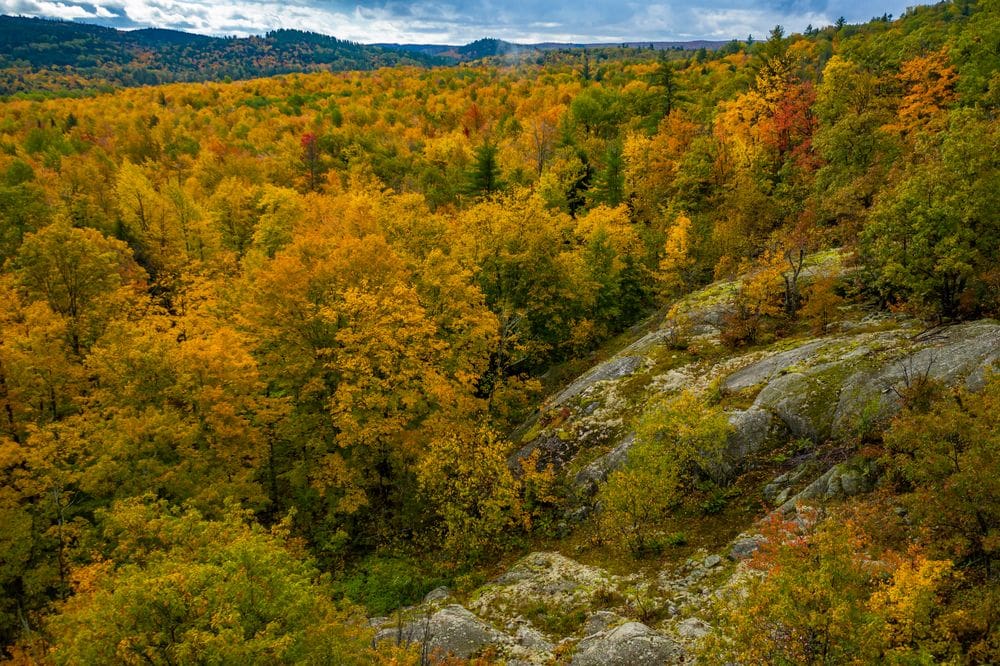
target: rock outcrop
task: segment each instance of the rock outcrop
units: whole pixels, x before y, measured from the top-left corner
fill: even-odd
[[[375,639],[377,643],[392,642],[403,644],[422,644],[426,654],[444,656],[450,655],[465,659],[472,657],[488,646],[507,646],[515,643],[514,639],[490,626],[461,605],[451,604],[430,615],[406,623],[401,626],[383,628],[378,632]]]
[[[779,510],[785,514],[793,512],[798,505],[819,501],[827,501],[846,498],[873,490],[878,480],[878,469],[873,461],[861,460],[851,463],[842,463],[836,464],[794,496],[782,503]]]
[[[527,609],[544,609],[548,614],[564,617],[579,613],[582,621],[585,612],[598,606],[596,599],[617,587],[618,583],[615,578],[602,569],[582,564],[555,552],[535,552],[523,558],[502,575],[480,588],[469,603],[469,608],[483,616],[502,622],[522,614]]]
[[[772,469],[773,479],[762,488],[763,498],[806,533],[822,511],[797,511],[801,505],[816,506],[873,490],[880,472],[875,463],[852,455],[857,438],[884,426],[901,408],[908,392],[923,382],[977,389],[1000,358],[1000,322],[980,321],[922,331],[918,322],[889,314],[840,325],[840,333],[812,339],[786,340],[747,353],[693,352],[685,347],[684,336],[695,336],[696,345],[711,345],[725,316],[726,285],[713,285],[615,356],[593,368],[550,399],[542,411],[520,429],[520,451],[510,460],[513,468],[534,451],[571,481],[583,503],[570,514],[589,515],[595,493],[612,472],[628,463],[636,421],[651,400],[687,390],[723,401],[732,428],[722,463],[707,472],[727,480],[751,465]],[[533,552],[466,597],[441,589],[430,592],[422,605],[402,612],[402,621],[378,620],[378,640],[425,644],[428,651],[468,658],[489,649],[511,664],[571,663],[577,666],[628,664],[682,664],[713,629],[702,617],[710,601],[753,571],[743,563],[767,542],[749,526],[716,554],[702,551],[679,565],[619,577],[554,552]]]
[[[681,654],[678,646],[674,641],[638,622],[628,622],[612,629],[586,637],[579,643],[570,663],[574,666],[662,666],[666,664],[678,662]]]

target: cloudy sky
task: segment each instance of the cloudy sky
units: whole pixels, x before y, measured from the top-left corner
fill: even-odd
[[[362,42],[438,43],[461,44],[486,36],[521,42],[555,41],[598,42],[745,38],[749,33],[762,38],[774,24],[782,24],[789,32],[802,30],[806,25],[825,26],[842,16],[852,23],[886,13],[899,15],[912,0],[879,0],[870,3],[857,0],[668,0],[660,3],[637,0],[412,0],[238,0],[230,3],[199,0],[0,0],[0,13],[60,18],[125,28],[163,27],[207,34],[243,36],[282,27],[310,30]]]

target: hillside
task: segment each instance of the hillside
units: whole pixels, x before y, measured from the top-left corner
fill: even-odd
[[[857,447],[857,436],[876,437],[908,411],[916,377],[935,386],[982,392],[1000,358],[1000,321],[985,320],[927,330],[920,321],[855,306],[844,307],[827,335],[794,337],[743,352],[728,351],[718,337],[731,304],[724,295],[739,285],[722,281],[685,298],[628,337],[609,359],[596,365],[544,401],[538,413],[519,430],[522,445],[513,460],[534,459],[535,451],[568,480],[572,497],[561,524],[562,538],[516,561],[498,575],[474,589],[435,588],[421,604],[404,609],[399,615],[373,618],[379,642],[429,642],[432,648],[466,657],[488,648],[517,663],[628,664],[688,664],[700,654],[712,664],[721,661],[720,645],[709,643],[712,630],[729,613],[751,610],[737,598],[730,609],[718,599],[745,585],[785,545],[776,539],[775,520],[786,538],[808,538],[826,516],[839,517],[859,509],[885,511],[887,503],[903,516],[909,497],[889,494],[882,451]],[[686,485],[669,521],[633,522],[637,511],[649,520],[648,508],[632,502],[618,509],[613,526],[600,521],[616,497],[607,490],[620,479],[628,485],[616,489],[641,502],[654,503],[661,472],[636,442],[647,415],[689,395],[719,406],[729,427],[707,476],[720,481],[715,490]],[[814,258],[804,273],[804,282],[852,280],[835,253]],[[885,529],[891,518],[876,513],[854,527]],[[645,554],[633,561],[614,547],[619,540]],[[783,601],[808,603],[798,596]],[[997,397],[996,379],[989,392]]]
[[[218,38],[172,30],[150,28],[124,31],[96,25],[13,16],[0,16],[0,96],[20,94],[67,94],[173,82],[240,80],[289,73],[366,70],[402,65],[429,66],[455,64],[491,58],[521,60],[532,55],[545,63],[544,53],[557,51],[567,53],[588,49],[617,59],[634,54],[628,51],[652,48],[677,51],[720,48],[728,42],[697,41],[614,44],[516,44],[496,39],[482,39],[463,45],[401,44],[359,44],[316,33],[293,30],[277,30],[255,38]]]
[[[0,103],[0,658],[23,664],[187,663],[486,664],[657,666],[664,664],[992,664],[1000,662],[1000,274],[999,0],[943,3],[857,25],[839,24],[711,50],[553,49],[510,61],[494,55],[457,66],[293,73],[235,81],[178,82],[46,98],[38,88]],[[281,33],[258,39],[306,54],[343,45],[315,35]],[[182,33],[148,32],[129,37],[201,53]],[[487,40],[469,49],[470,58],[505,48]],[[89,50],[69,43],[69,61]]]
[[[217,38],[170,30],[148,29],[125,31],[93,25],[0,15],[0,95],[19,93],[155,84],[182,81],[220,81],[224,79],[245,79],[293,72],[367,70],[396,65],[431,65],[446,62],[424,55],[359,44],[320,34],[290,30],[278,30],[260,37],[238,38]]]

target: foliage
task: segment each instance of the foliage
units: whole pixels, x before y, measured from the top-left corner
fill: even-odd
[[[530,525],[522,499],[522,485],[507,465],[507,444],[489,429],[464,433],[455,433],[442,436],[431,442],[426,456],[418,468],[420,487],[441,517],[443,526],[443,547],[455,557],[465,557],[475,560],[504,545],[523,528]]]
[[[113,662],[163,664],[196,661],[243,663],[260,661],[309,662],[333,660],[347,664],[373,663],[368,632],[350,608],[339,608],[330,600],[327,580],[318,573],[313,563],[290,553],[280,530],[271,534],[261,528],[248,526],[237,512],[220,521],[207,521],[196,512],[172,513],[161,504],[138,500],[117,504],[103,519],[103,533],[117,544],[109,559],[78,569],[74,575],[75,595],[60,605],[46,626],[55,646],[51,656],[55,664]]]
[[[746,582],[746,589],[731,593],[719,602],[721,630],[702,645],[702,660],[733,659],[749,663],[812,664],[936,663],[934,658],[948,656],[947,641],[940,640],[950,618],[940,605],[950,591],[954,575],[950,561],[932,560],[916,550],[901,555],[885,554],[882,560],[872,558],[874,545],[858,522],[827,520],[813,534],[805,534],[797,526],[772,517],[767,542],[751,563],[760,572]]]
[[[939,317],[954,318],[976,301],[975,292],[983,290],[997,251],[999,211],[994,193],[1000,184],[999,136],[995,125],[968,109],[949,114],[947,129],[931,137],[925,136],[918,151],[919,158],[907,168],[895,187],[886,192],[873,210],[871,223],[865,230],[865,249],[881,295],[888,300],[908,299],[914,307]]]
[[[22,77],[35,73],[47,74],[42,80],[53,89],[80,87],[80,78],[91,79],[90,87],[98,83],[131,86],[181,81],[253,78],[297,71],[373,69],[380,66],[399,64],[435,64],[443,62],[441,58],[416,52],[406,52],[358,44],[321,34],[290,30],[279,30],[261,37],[237,38],[217,38],[164,30],[119,31],[94,25],[4,15],[0,21],[3,48],[0,52],[0,64],[8,68],[16,67],[23,80],[14,79],[0,86],[0,95],[36,89],[38,85],[26,87]]]
[[[351,601],[363,605],[368,613],[377,616],[385,615],[401,607],[417,603],[433,586],[433,577],[411,560],[402,556],[384,555],[376,554],[361,561],[334,584],[335,588]]]
[[[213,525],[224,551],[246,541],[264,562],[288,541],[229,521],[226,502],[238,502],[267,527],[292,514],[290,529],[305,547],[274,570],[308,592],[291,598],[323,628],[341,612],[309,596],[321,587],[313,567],[346,572],[344,592],[385,610],[420,595],[408,562],[446,545],[449,564],[484,565],[532,530],[545,530],[558,499],[555,472],[530,458],[518,464],[502,437],[529,415],[542,389],[608,341],[651,315],[659,297],[673,300],[717,277],[738,278],[723,333],[730,345],[753,345],[794,330],[800,314],[820,331],[837,318],[849,295],[830,279],[805,284],[804,252],[833,248],[856,259],[863,298],[938,320],[1000,313],[997,196],[997,0],[914,7],[901,18],[832,26],[694,53],[627,47],[529,52],[493,40],[474,44],[447,58],[498,57],[462,67],[366,69],[385,64],[439,62],[440,52],[415,47],[405,54],[289,30],[241,40],[5,18],[0,23],[0,90],[31,92],[3,101],[0,116],[0,525],[0,643],[39,633],[54,604],[111,640],[117,611],[138,618],[143,576],[174,597],[217,589],[221,563],[199,544],[187,562],[180,546],[164,545],[158,557],[139,563],[105,528],[109,507],[153,491],[178,525]],[[886,438],[889,469],[917,527],[932,535],[899,572],[899,589],[881,594],[830,545],[830,580],[844,573],[847,599],[822,602],[861,623],[857,631],[880,659],[890,650],[990,661],[999,595],[984,574],[995,548],[992,383],[984,395],[930,402],[928,393],[908,396],[908,411]],[[677,516],[716,510],[724,503],[726,416],[688,396],[656,403],[642,418],[632,461],[601,490],[603,538],[626,550],[649,551],[686,538]],[[246,600],[235,591],[213,626],[237,630],[232,608]],[[66,620],[54,650],[85,649]],[[297,637],[283,642],[262,630],[268,649],[310,650]],[[73,597],[72,572],[93,572],[91,586]],[[858,424],[875,445],[876,409]],[[855,579],[865,584],[865,608],[853,599]],[[848,637],[837,635],[837,650],[856,655]],[[311,73],[219,83],[294,70]],[[699,321],[675,329],[679,346]],[[816,583],[800,587],[821,608]],[[931,598],[949,609],[928,619]]]
[[[725,318],[722,339],[728,345],[735,347],[758,342],[764,333],[768,322],[783,314],[780,306],[783,289],[782,271],[785,267],[785,259],[778,253],[769,251],[763,255],[753,264],[745,263],[740,272],[746,274],[737,286],[731,302],[732,308]]]
[[[885,461],[899,495],[888,499],[906,508],[902,519],[893,518],[890,502],[878,497],[858,502],[813,528],[807,521],[771,517],[765,532],[766,543],[750,562],[756,574],[722,600],[718,610],[721,631],[704,645],[704,656],[712,661],[722,657],[751,663],[992,663],[998,656],[996,627],[987,618],[995,618],[998,591],[993,566],[998,528],[996,447],[998,381],[991,376],[980,393],[958,390],[938,396],[935,400],[910,402],[885,435]]]
[[[598,498],[601,508],[600,522],[602,535],[616,546],[636,556],[644,554],[656,542],[656,532],[694,489],[695,482],[699,477],[716,478],[724,483],[723,456],[731,426],[722,409],[705,406],[691,393],[684,393],[677,397],[660,399],[649,406],[638,422],[635,442],[629,450],[626,468],[613,472],[599,491]]]
[[[982,562],[988,572],[1000,544],[997,539],[1000,527],[1000,491],[997,449],[999,426],[1000,382],[994,375],[980,393],[961,391],[942,396],[930,404],[926,412],[908,411],[897,418],[885,436],[887,458],[897,479],[908,489],[907,504],[914,517],[935,534],[934,553],[960,562]]]

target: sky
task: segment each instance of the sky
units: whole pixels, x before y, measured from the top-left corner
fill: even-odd
[[[285,0],[238,0],[231,2],[201,0],[0,0],[0,13],[55,18],[100,24],[125,29],[144,27],[169,28],[205,34],[245,36],[279,28],[309,30],[365,43],[413,43],[462,44],[487,36],[523,43],[550,41],[567,42],[679,41],[697,39],[724,40],[735,38],[763,38],[774,25],[782,24],[788,33],[801,31],[808,25],[822,27],[842,16],[849,22],[860,22],[885,13],[900,15],[912,1],[886,0],[863,2],[856,0],[668,0],[660,3],[637,0]]]

